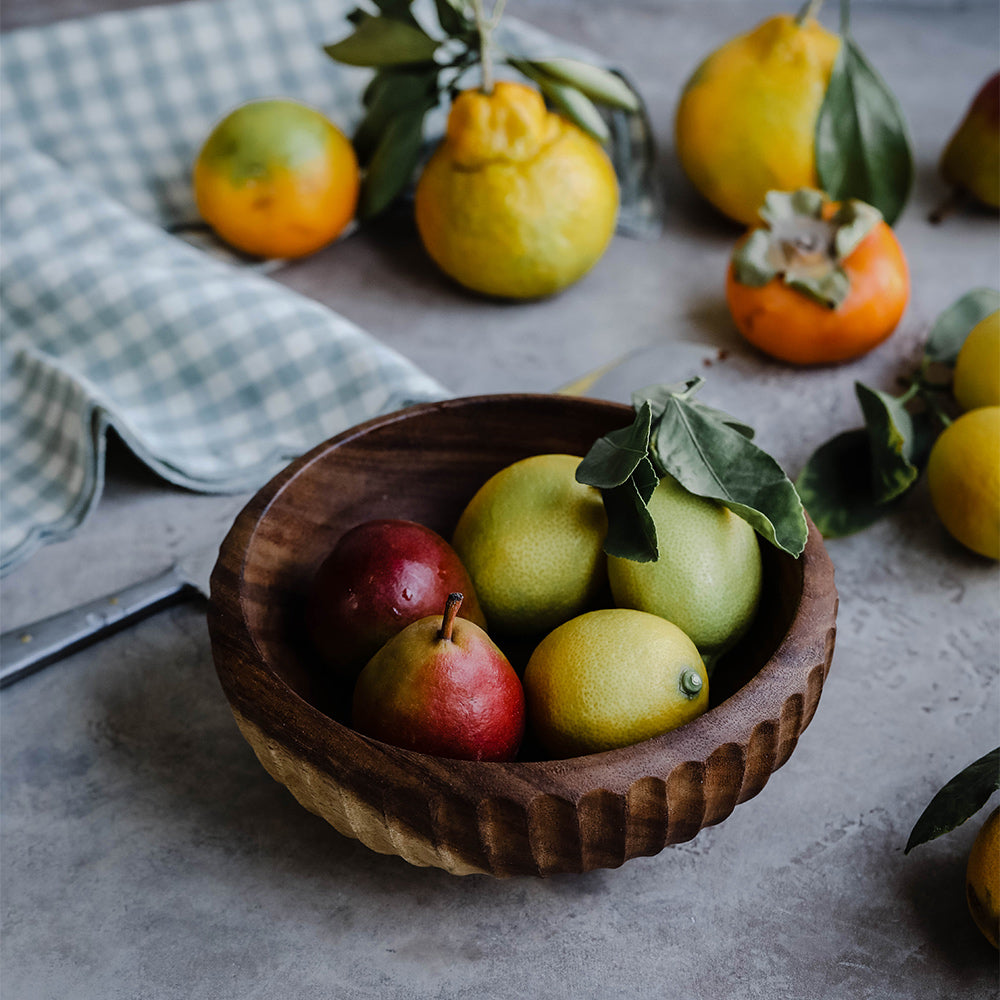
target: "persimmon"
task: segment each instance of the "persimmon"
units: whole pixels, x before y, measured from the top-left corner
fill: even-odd
[[[909,269],[899,242],[876,208],[859,201],[832,202],[819,192],[804,188],[791,194],[770,191],[760,213],[764,224],[747,232],[734,249],[726,280],[726,300],[739,333],[759,349],[780,360],[801,365],[843,362],[863,355],[887,339],[899,323],[910,297]]]

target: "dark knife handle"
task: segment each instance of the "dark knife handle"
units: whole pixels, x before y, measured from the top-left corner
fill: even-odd
[[[11,630],[0,636],[0,689],[17,680],[171,603],[198,592],[173,567],[162,574],[29,625]]]

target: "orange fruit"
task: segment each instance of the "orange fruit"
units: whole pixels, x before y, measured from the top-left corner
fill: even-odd
[[[338,236],[354,216],[360,181],[356,156],[349,139],[320,112],[295,101],[274,99],[253,101],[238,107],[217,124],[201,148],[194,166],[193,179],[196,202],[201,216],[225,242],[249,255],[292,259],[317,251]]]
[[[861,356],[888,338],[900,321],[909,299],[910,283],[906,259],[892,229],[881,219],[839,264],[848,279],[849,292],[835,309],[810,297],[777,276],[759,287],[737,281],[735,266],[731,261],[726,280],[726,302],[739,332],[756,347],[779,360],[802,365],[842,362]],[[831,219],[840,205],[830,202],[823,207],[823,218]],[[747,234],[736,246],[735,256],[751,234]]]
[[[554,294],[582,277],[603,254],[614,232],[619,204],[617,179],[609,158],[598,143],[564,118],[547,110],[539,91],[526,85],[501,80],[489,94],[467,89],[456,98],[449,113],[445,137],[419,177],[415,198],[416,224],[426,250],[443,272],[470,289],[492,296],[525,299]]]

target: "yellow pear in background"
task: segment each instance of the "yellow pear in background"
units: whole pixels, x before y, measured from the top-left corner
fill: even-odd
[[[987,206],[1000,208],[1000,72],[989,79],[978,92],[944,151],[940,165],[941,174],[953,187],[968,193]]]

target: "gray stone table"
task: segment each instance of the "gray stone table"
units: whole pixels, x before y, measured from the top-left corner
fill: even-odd
[[[666,996],[699,1000],[913,1000],[995,996],[998,954],[980,937],[964,909],[964,863],[979,820],[904,857],[908,831],[935,789],[998,740],[1000,621],[997,567],[960,549],[939,527],[922,484],[893,516],[859,536],[829,543],[841,596],[838,647],[818,712],[791,759],[758,796],[690,842],[609,871],[539,880],[454,877],[374,854],[301,809],[260,767],[239,735],[214,675],[202,606],[178,605],[13,686],[0,697],[2,756],[2,941],[0,985],[5,1000],[151,1000],[155,998],[605,998]],[[782,6],[763,2],[521,0],[510,13],[597,49],[629,69],[648,101],[660,147],[668,226],[651,244],[617,237],[596,270],[560,298],[522,306],[481,301],[447,283],[426,259],[410,227],[378,226],[276,274],[276,279],[326,302],[433,372],[456,394],[549,389],[628,352],[594,393],[624,400],[639,385],[704,370],[707,398],[746,419],[792,474],[815,445],[858,422],[853,381],[889,388],[915,357],[932,319],[964,291],[1000,282],[997,216],[970,213],[933,228],[925,216],[942,195],[935,160],[975,89],[998,64],[998,13],[994,3],[854,4],[854,34],[902,100],[919,162],[914,195],[897,229],[913,271],[913,300],[894,338],[861,362],[819,371],[792,370],[757,356],[735,336],[721,298],[721,275],[737,231],[699,204],[676,166],[671,125],[679,88],[703,53]],[[5,630],[163,569],[178,553],[219,538],[247,497],[204,497],[170,488],[113,445],[108,488],[96,512],[74,538],[41,551],[0,583]],[[4,28],[138,4],[97,0],[6,0]]]

